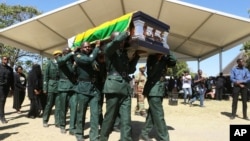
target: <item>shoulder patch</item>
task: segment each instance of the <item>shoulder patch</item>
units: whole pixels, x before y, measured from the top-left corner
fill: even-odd
[[[80,58],[82,56],[79,54],[75,57]]]

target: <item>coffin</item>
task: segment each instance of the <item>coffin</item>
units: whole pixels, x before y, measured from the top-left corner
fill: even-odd
[[[104,42],[108,42],[111,34],[115,31],[123,32],[129,30],[130,32],[130,40],[127,48],[131,55],[135,50],[142,50],[144,53],[140,55],[145,56],[155,53],[159,53],[168,54],[169,52],[169,47],[167,43],[167,39],[170,27],[170,26],[144,13],[140,11],[129,13],[113,20],[104,23],[94,28],[92,28],[73,37],[69,39],[69,46],[72,48],[79,47],[82,42],[86,41],[90,42],[94,44],[96,40],[101,40]]]

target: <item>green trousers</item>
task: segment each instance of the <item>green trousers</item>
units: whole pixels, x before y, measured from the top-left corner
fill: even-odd
[[[69,106],[70,110],[70,118],[69,125],[70,123],[69,129],[72,133],[73,132],[75,131],[76,117],[76,106],[77,108],[76,103],[77,105],[76,96],[77,98],[76,94],[73,93],[75,92],[69,91],[63,91],[62,93],[61,91],[59,97],[61,106],[59,107],[61,107],[60,114],[60,128],[61,128],[65,129],[66,123],[66,116],[68,109]]]
[[[78,102],[77,110],[77,114],[76,129],[75,134],[77,138],[83,139],[83,131],[85,124],[86,114],[88,106],[90,107],[90,130],[89,135],[90,141],[98,141],[99,131],[99,112],[98,107],[99,107],[98,103],[99,99],[99,95],[95,96],[91,96],[82,94],[77,94],[77,104]]]
[[[49,120],[52,110],[52,109],[55,105],[55,110],[54,114],[55,120],[55,125],[58,126],[59,126],[60,110],[60,100],[58,94],[59,93],[48,93],[46,106],[45,107],[43,114],[43,122],[45,123],[46,121],[46,124]]]
[[[74,132],[75,132],[76,128],[77,111],[77,94],[75,93],[71,93],[69,99],[70,116],[70,120],[69,125],[70,123],[69,130],[69,131]]]
[[[155,125],[155,127],[156,131],[160,141],[169,141],[169,136],[167,126],[165,122],[164,115],[164,113],[162,103],[163,97],[155,96],[150,96],[146,99],[148,99],[149,108],[148,110],[148,114],[146,120],[145,125],[142,130],[141,133],[143,136],[148,136],[149,133]]]
[[[112,131],[115,121],[118,115],[120,114],[120,131],[121,136],[120,137],[120,141],[132,141],[131,132],[131,97],[120,94],[106,94],[106,111],[103,122],[100,134],[100,141],[108,141],[109,136]]]

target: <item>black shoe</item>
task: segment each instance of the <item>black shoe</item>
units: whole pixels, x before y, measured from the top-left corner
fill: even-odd
[[[140,135],[140,139],[146,141],[154,141],[148,137],[149,136]]]
[[[35,116],[33,116],[27,115],[27,118],[35,119]]]
[[[113,131],[118,132],[120,132],[120,129],[117,127],[113,127]]]
[[[39,118],[42,118],[43,116],[43,112],[40,112],[38,115]]]
[[[1,118],[2,125],[3,124],[7,124],[8,123],[6,119],[5,118]]]
[[[60,131],[62,134],[66,134],[66,132],[65,128],[61,128]]]
[[[235,119],[235,116],[231,116],[230,119],[233,119],[231,120]]]
[[[47,127],[45,128],[49,127],[47,122],[44,122],[43,125],[43,127]]]

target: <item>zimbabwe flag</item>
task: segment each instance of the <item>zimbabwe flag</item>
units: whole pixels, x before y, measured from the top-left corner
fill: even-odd
[[[129,13],[113,20],[106,22],[94,28],[92,28],[86,31],[75,36],[75,37],[72,48],[74,48],[80,46],[82,42],[87,41],[91,43],[96,41],[97,40],[104,40],[109,38],[112,32],[117,31],[122,32],[127,30],[131,21],[133,14],[134,13]]]

